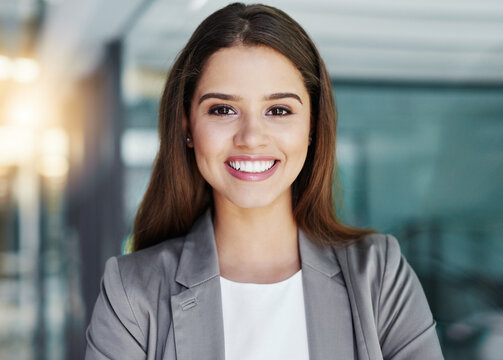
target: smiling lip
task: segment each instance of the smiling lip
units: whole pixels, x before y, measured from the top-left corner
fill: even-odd
[[[228,158],[225,162],[225,166],[228,172],[233,176],[241,180],[248,181],[262,181],[270,177],[277,169],[280,161],[274,157],[266,156],[258,156],[243,155],[239,156],[233,156]],[[262,172],[247,172],[235,169],[228,163],[233,162],[267,162],[270,161],[275,161],[272,167]]]

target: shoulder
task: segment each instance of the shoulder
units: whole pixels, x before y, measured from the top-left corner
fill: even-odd
[[[180,237],[166,240],[154,246],[129,254],[111,257],[106,261],[103,282],[106,289],[113,292],[121,292],[117,298],[121,298],[131,304],[139,304],[150,301],[157,298],[159,291],[171,291],[176,288],[175,276],[185,237]]]
[[[168,239],[156,245],[128,254],[117,257],[117,262],[123,276],[131,274],[145,278],[149,278],[167,270],[175,270],[179,260],[183,247],[185,237],[178,237],[176,238]]]
[[[99,294],[87,332],[88,352],[103,358],[104,353],[109,359],[111,354],[127,353],[133,358],[144,358],[147,351],[152,328],[158,336],[167,331],[170,319],[169,301],[171,293],[179,288],[174,280],[178,262],[183,246],[184,238],[168,239],[157,245],[140,251],[125,255],[112,257],[107,260]],[[157,326],[156,320],[160,316],[163,320],[161,325]]]
[[[343,249],[337,250],[341,264],[350,293],[352,303],[358,311],[363,330],[368,338],[373,338],[377,334],[376,339],[385,358],[430,359],[441,359],[442,355],[435,329],[435,323],[422,287],[415,273],[401,252],[398,241],[394,236],[387,234],[372,234],[366,236],[359,241]]]
[[[399,251],[399,244],[397,240],[392,234],[375,233],[370,234],[366,235],[346,248],[349,250],[368,252],[385,253],[390,246],[392,251]]]
[[[365,236],[351,245],[341,249],[336,250],[340,264],[346,280],[351,286],[354,291],[371,302],[372,306],[376,306],[383,293],[387,289],[389,284],[400,278],[415,278],[415,274],[406,261],[400,250],[399,243],[393,235],[387,234],[374,233]]]
[[[142,284],[145,288],[154,282],[170,280],[174,280],[175,274],[180,256],[183,248],[185,237],[177,237],[179,238],[168,239],[156,245],[128,254],[118,256],[108,259],[105,268],[105,274],[108,272],[117,272],[124,287],[128,288],[132,285]]]
[[[396,266],[401,261],[402,255],[399,243],[393,235],[387,234],[374,233],[365,236],[351,245],[341,250],[345,255],[349,266],[353,265],[360,267],[365,264],[370,267],[370,269],[382,274],[387,266]]]

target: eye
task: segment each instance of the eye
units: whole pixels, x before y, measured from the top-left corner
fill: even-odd
[[[229,115],[235,115],[236,113],[231,107],[223,105],[219,105],[211,107],[208,113],[212,115],[222,116]]]
[[[266,113],[274,116],[283,116],[288,115],[293,113],[288,109],[284,107],[278,106],[272,108]]]

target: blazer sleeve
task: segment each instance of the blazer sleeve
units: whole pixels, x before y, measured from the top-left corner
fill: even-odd
[[[384,359],[395,360],[418,360],[426,359],[430,360],[443,359],[441,349],[435,327],[436,323],[433,318],[425,295],[421,285],[416,275],[401,253],[397,240],[392,235],[386,235],[386,244],[385,265],[378,302],[377,324],[382,352]]]
[[[127,293],[123,285],[117,259],[116,257],[112,257],[106,262],[104,274],[101,283],[100,293],[96,302],[90,323],[87,329],[86,334],[87,346],[85,360],[118,359],[146,359],[146,346],[145,337],[140,328],[137,322],[136,317],[130,305]]]

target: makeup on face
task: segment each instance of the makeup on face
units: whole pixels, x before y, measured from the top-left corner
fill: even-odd
[[[227,159],[225,163],[227,171],[233,176],[240,180],[249,181],[261,181],[266,179],[273,175],[279,165],[279,160],[269,156],[259,156],[261,155],[251,156],[242,155],[240,156],[232,156]]]
[[[238,207],[247,208],[266,207],[281,201],[290,204],[291,186],[303,167],[309,143],[310,119],[310,101],[302,76],[290,60],[280,53],[270,48],[262,46],[247,47],[238,46],[219,50],[210,57],[196,87],[191,105],[190,128],[197,165],[202,176],[212,188],[215,201],[220,198]]]

